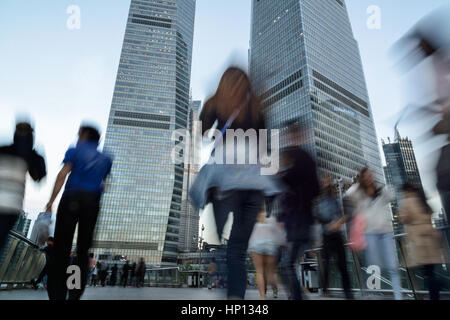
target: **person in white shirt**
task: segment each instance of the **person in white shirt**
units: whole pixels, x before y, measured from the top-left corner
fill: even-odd
[[[391,280],[395,298],[397,300],[402,300],[402,290],[398,259],[393,230],[392,215],[390,208],[390,203],[394,198],[394,193],[389,187],[378,187],[375,182],[374,176],[369,168],[365,168],[360,172],[358,184],[353,186],[347,191],[346,196],[350,198],[353,203],[354,209],[356,214],[360,213],[365,221],[366,225],[365,232],[366,246],[365,253],[367,266],[375,265],[381,269],[385,269],[389,273]]]
[[[264,209],[259,214],[251,236],[249,242],[249,246],[248,251],[251,255],[256,269],[257,275],[256,279],[260,295],[264,301],[266,298],[266,291],[267,285],[271,285],[274,293],[274,297],[277,298],[278,294],[278,289],[276,271],[278,260],[279,251],[281,246],[285,245],[286,241],[286,234],[284,230],[274,217],[267,217]]]

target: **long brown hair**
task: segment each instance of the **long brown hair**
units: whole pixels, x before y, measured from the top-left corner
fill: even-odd
[[[243,104],[248,102],[246,109],[244,106],[234,121],[236,125],[242,124],[249,115],[249,112],[252,120],[252,124],[255,126],[259,123],[262,116],[260,108],[260,99],[254,93],[248,76],[242,69],[235,67],[230,67],[223,74],[216,92],[210,99],[208,99],[203,108],[202,113],[208,114],[212,114],[214,109],[214,112],[217,117],[224,121],[228,120],[236,109],[240,108]]]

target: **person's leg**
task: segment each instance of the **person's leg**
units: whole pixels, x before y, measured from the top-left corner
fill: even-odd
[[[267,281],[266,282],[266,287],[271,286],[274,294],[274,297],[277,298],[278,291],[278,287],[276,273],[277,261],[278,257],[276,256],[266,256],[264,257],[265,261],[265,271]]]
[[[353,295],[352,295],[349,275],[347,267],[347,262],[345,248],[343,239],[341,235],[340,235],[336,237],[335,244],[334,246],[337,258],[337,262],[339,270],[341,275],[343,288],[347,299],[353,299]]]
[[[1,253],[8,248],[3,248],[5,244],[8,237],[9,232],[14,226],[19,216],[19,214],[9,214],[1,213],[0,211],[0,253]]]
[[[54,259],[49,269],[47,286],[50,300],[65,300],[67,295],[67,286],[66,281],[67,277],[66,273],[70,258],[70,255],[75,228],[78,221],[78,212],[79,204],[72,196],[63,196],[58,207],[54,235],[55,240],[54,251]]]
[[[435,265],[431,264],[429,265],[424,265],[424,267],[425,281],[429,291],[430,299],[431,300],[439,300],[440,298],[440,284],[436,277],[435,270]]]
[[[301,286],[297,276],[296,267],[297,260],[299,256],[302,245],[302,241],[289,241],[283,253],[281,264],[281,275],[282,281],[284,285],[289,291],[290,295],[290,299],[297,300],[302,300]]]
[[[235,201],[236,208],[233,215],[233,223],[229,240],[227,246],[228,285],[228,298],[235,298],[244,299],[246,290],[247,276],[246,263],[248,243],[255,224],[258,213],[262,206],[264,199],[262,193],[255,191],[248,191],[244,192],[236,192],[236,197],[229,198]]]
[[[384,234],[380,237],[380,245],[383,258],[384,266],[390,275],[391,280],[395,298],[397,300],[402,300],[402,293],[401,280],[399,270],[398,256],[394,236],[393,232],[392,233]]]
[[[77,262],[81,272],[81,289],[77,289],[71,290],[71,299],[79,300],[85,289],[87,276],[89,265],[89,250],[91,246],[99,209],[99,197],[89,194],[83,194],[85,193],[79,195],[79,199],[78,200],[81,205],[79,215],[77,246]],[[99,271],[100,278],[102,286],[104,286],[104,271]]]
[[[262,300],[266,299],[265,291],[264,266],[264,256],[261,255],[256,253],[251,253],[251,254],[256,271],[256,279],[259,292]]]
[[[331,250],[330,245],[331,245],[329,237],[328,238],[325,234],[323,237],[323,248],[322,252],[323,256],[323,283],[322,285],[323,293],[326,294],[328,293],[329,270],[329,266],[331,255]]]

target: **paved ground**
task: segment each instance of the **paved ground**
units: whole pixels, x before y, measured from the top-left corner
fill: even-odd
[[[215,289],[209,290],[206,288],[195,289],[189,288],[182,288],[178,289],[170,288],[141,288],[103,287],[98,287],[94,288],[87,288],[82,300],[222,300],[226,299],[226,291],[222,289]],[[0,300],[48,300],[47,292],[43,289],[34,290],[24,289],[22,290],[0,290]],[[254,289],[248,289],[246,292],[246,300],[260,300],[258,291]],[[311,294],[308,299],[315,300],[322,300],[317,294]],[[280,292],[278,300],[286,300],[286,296],[284,292]],[[269,291],[268,299],[274,300],[270,290]],[[336,298],[332,300],[340,300]]]

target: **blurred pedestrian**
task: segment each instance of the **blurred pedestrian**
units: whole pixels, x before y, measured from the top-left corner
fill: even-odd
[[[131,265],[130,272],[130,283],[132,286],[136,286],[137,282],[136,281],[136,266],[137,266],[136,262],[132,262],[134,263]]]
[[[100,266],[99,274],[100,278],[100,281],[102,286],[105,287],[106,283],[106,281],[108,274],[108,270],[109,268],[107,263],[105,262],[107,261],[101,261]]]
[[[306,133],[298,122],[289,122],[287,130],[287,139],[288,145],[282,153],[282,168],[280,174],[281,178],[288,190],[281,197],[281,211],[277,218],[284,226],[287,233],[287,246],[282,255],[281,266],[281,277],[283,282],[290,294],[290,298],[296,300],[303,300],[302,294],[301,285],[297,276],[296,267],[299,258],[303,256],[303,252],[307,249],[311,239],[311,228],[313,224],[313,216],[312,209],[314,199],[320,194],[320,188],[317,173],[316,163],[313,159],[301,146],[307,144]]]
[[[274,298],[278,298],[278,284],[276,272],[278,261],[278,254],[281,247],[286,245],[286,234],[283,227],[279,225],[274,217],[266,217],[267,213],[263,209],[259,214],[251,236],[249,242],[249,247],[248,252],[250,253],[253,260],[256,271],[256,280],[261,298],[262,300],[266,300],[266,289],[269,284],[272,287]]]
[[[96,262],[92,271],[91,284],[91,286],[95,287],[99,278],[98,273],[99,275],[99,266],[100,268],[99,262]]]
[[[128,261],[126,261],[126,262],[122,268],[121,275],[121,284],[123,287],[127,287],[128,283],[129,272],[131,267]]]
[[[407,237],[406,235],[407,251],[406,259],[408,268],[418,267],[422,267],[425,275],[425,283],[428,288],[431,300],[439,300],[441,283],[435,272],[438,266],[446,263],[444,256],[443,239],[442,234],[432,226],[431,216],[433,212],[426,200],[426,198],[422,190],[410,184],[405,184],[402,189],[403,193],[403,199],[400,205],[400,222],[407,226]]]
[[[364,235],[366,243],[365,253],[367,266],[375,265],[383,269],[387,270],[390,276],[394,293],[395,299],[402,300],[402,291],[397,252],[393,230],[393,220],[390,206],[390,202],[394,200],[394,193],[389,187],[381,187],[376,184],[374,176],[369,168],[363,168],[359,175],[359,183],[353,186],[347,191],[346,196],[353,200],[355,211],[360,214],[365,223]]]
[[[34,131],[30,124],[25,122],[20,122],[16,126],[12,145],[0,147],[0,245],[0,251],[1,253],[9,232],[15,224],[22,210],[24,197],[27,171],[34,181],[39,182],[46,176],[46,167],[44,158],[33,149],[34,143]]]
[[[139,263],[137,264],[136,271],[136,285],[138,288],[144,286],[145,276],[146,270],[146,266],[145,262],[143,258],[141,258]]]
[[[324,295],[328,295],[328,283],[330,271],[330,259],[334,257],[337,259],[337,264],[342,280],[345,295],[347,299],[353,299],[347,266],[346,254],[344,245],[345,241],[341,228],[346,222],[348,218],[343,213],[339,203],[340,199],[337,198],[335,186],[333,184],[331,178],[328,176],[322,180],[322,193],[318,201],[316,213],[316,217],[322,225],[322,230],[323,244],[322,251],[324,263],[323,278],[323,291]]]
[[[212,258],[212,259],[208,267],[208,289],[216,288],[217,286],[217,266],[215,258]]]
[[[92,274],[93,272],[97,261],[96,260],[93,253],[89,253],[89,266],[88,279],[88,283],[91,283],[92,279]]]
[[[265,129],[264,118],[259,100],[253,92],[250,81],[245,72],[238,68],[231,67],[225,71],[220,81],[217,91],[214,96],[205,103],[200,116],[203,134],[218,122],[214,148],[209,162],[215,162],[204,166],[197,176],[191,189],[190,196],[196,206],[203,209],[207,203],[212,202],[219,240],[222,240],[224,227],[230,212],[233,212],[233,222],[229,239],[227,245],[227,254],[228,290],[227,295],[229,299],[244,299],[245,295],[247,274],[246,261],[248,242],[255,223],[257,215],[264,201],[264,196],[273,196],[281,191],[271,176],[261,174],[261,167],[259,163],[258,144],[245,142],[253,139],[235,139],[239,129],[251,135],[259,142],[259,129]],[[245,163],[238,163],[238,159],[245,159]],[[250,159],[257,160],[251,164]],[[238,150],[231,154],[230,150]]]
[[[40,273],[37,279],[32,279],[31,282],[32,286],[36,291],[38,288],[38,284],[42,282],[43,279],[47,274],[50,269],[49,265],[50,266],[54,259],[54,238],[49,236],[47,240],[47,244],[43,249],[39,249],[44,252],[46,260],[44,267]]]
[[[50,300],[65,300],[67,295],[67,288],[65,280],[70,251],[76,226],[78,223],[77,248],[77,256],[81,274],[81,289],[72,289],[69,295],[70,300],[77,300],[81,298],[85,288],[89,264],[88,250],[90,249],[100,207],[100,200],[103,190],[103,183],[111,169],[112,159],[97,150],[101,134],[94,128],[89,126],[81,126],[78,134],[79,138],[76,146],[67,150],[63,162],[63,167],[57,177],[53,191],[46,208],[48,212],[52,212],[53,203],[68,177],[64,192],[59,203],[55,227],[55,270],[48,279],[49,295]]]
[[[115,286],[117,281],[117,278],[118,268],[117,264],[114,264],[111,270],[110,283],[111,286]]]

